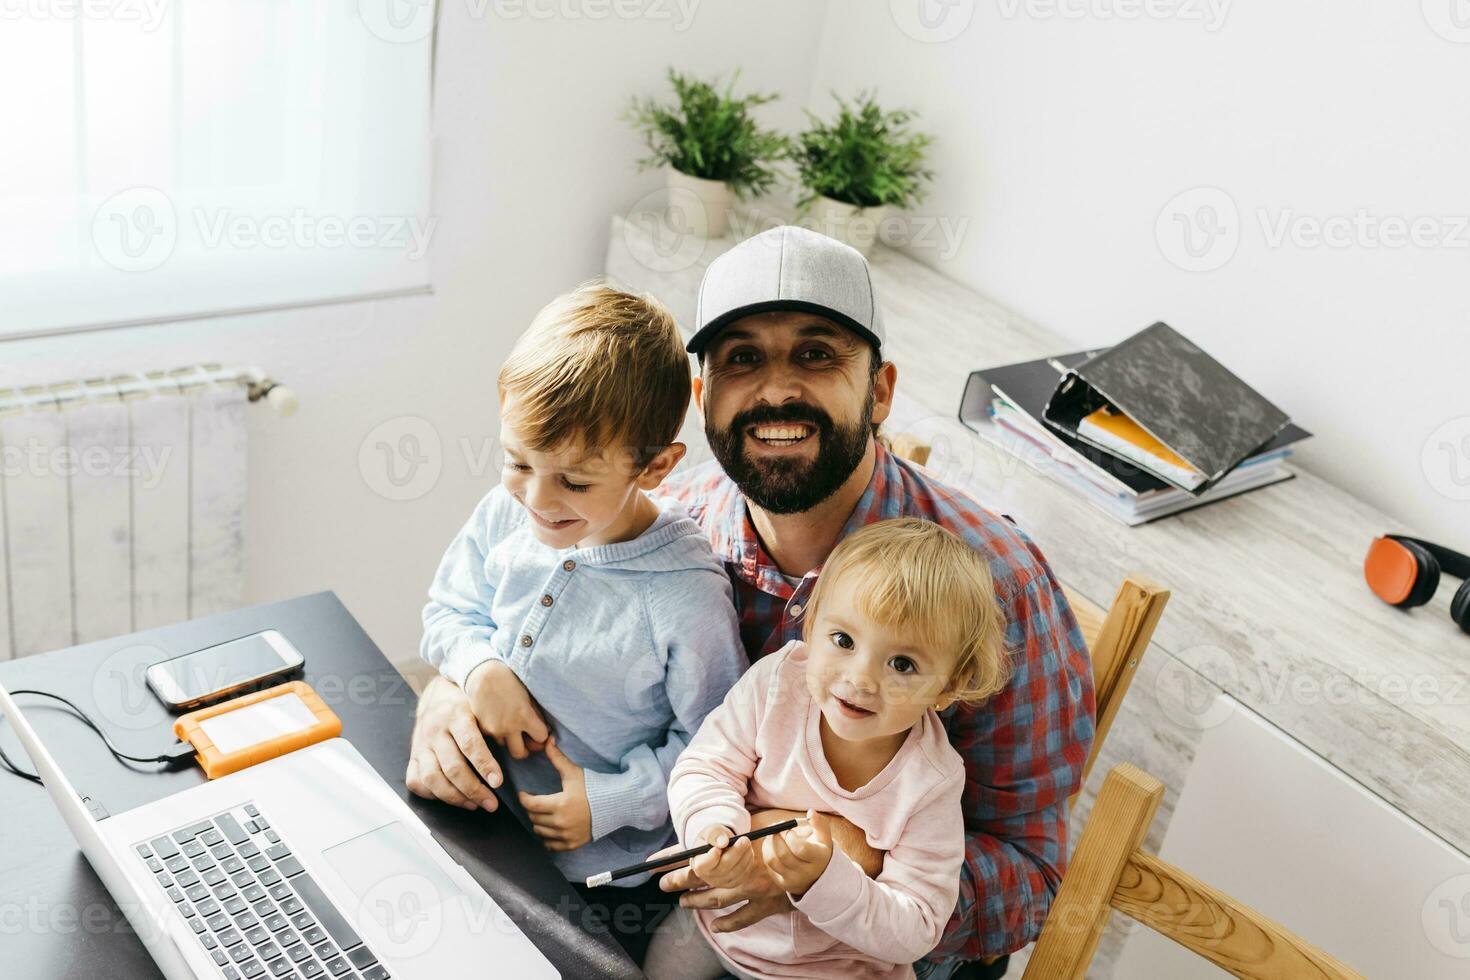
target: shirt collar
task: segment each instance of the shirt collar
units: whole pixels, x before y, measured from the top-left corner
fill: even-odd
[[[786,581],[760,541],[751,519],[746,499],[729,477],[725,475],[706,501],[707,510],[723,516],[710,529],[711,544],[716,554],[738,571],[742,579],[781,599],[788,599],[796,591]],[[879,443],[875,443],[875,465],[870,481],[839,534],[838,541],[864,526],[886,518],[899,516],[902,503],[895,491],[901,490],[902,482],[892,455]]]

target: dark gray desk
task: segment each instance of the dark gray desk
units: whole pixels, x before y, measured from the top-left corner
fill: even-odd
[[[343,720],[345,736],[426,823],[453,858],[462,864],[568,979],[642,976],[609,935],[583,929],[585,908],[535,840],[508,815],[466,811],[413,797],[402,784],[417,697],[332,592],[321,593],[0,664],[0,680],[9,688],[36,688],[67,697],[91,713],[124,753],[146,756],[172,745],[171,717],[144,686],[142,672],[149,663],[270,627],[282,631],[306,655],[305,679]],[[43,788],[0,770],[0,974],[11,979],[158,977],[156,967],[78,848]],[[63,709],[34,696],[16,698],[77,790],[116,814],[205,780],[198,767],[158,775],[150,766],[127,768],[112,757],[93,733]],[[24,768],[30,762],[6,725],[0,744]],[[466,964],[466,976],[492,975],[494,964]]]

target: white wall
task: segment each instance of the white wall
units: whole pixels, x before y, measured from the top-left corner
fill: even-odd
[[[1162,318],[1195,339],[1318,435],[1301,449],[1298,459],[1420,531],[1465,547],[1470,480],[1470,402],[1464,375],[1470,360],[1470,232],[1453,219],[1470,214],[1465,188],[1470,166],[1470,47],[1437,34],[1430,21],[1451,35],[1450,1],[1303,0],[1290,4],[1220,0],[953,0],[896,0],[892,3],[846,4],[828,20],[813,93],[876,86],[883,103],[915,107],[935,134],[936,185],[920,213],[969,224],[953,256],[940,247],[913,247],[912,254],[1085,346],[1107,344]],[[1262,208],[1273,230],[1283,216],[1430,218],[1455,247],[1272,247],[1258,217]],[[1170,264],[1165,248],[1178,257],[1178,229],[1167,214],[1162,248],[1155,221],[1174,196],[1196,187],[1220,187],[1240,212],[1238,251],[1213,271],[1189,272]],[[963,351],[976,367],[1006,361],[1005,350]],[[910,15],[921,4],[940,19],[933,34]],[[1170,16],[1121,19],[1110,11],[1157,10]],[[1208,264],[1220,264],[1230,239],[1222,237]],[[914,39],[954,33],[936,44]]]
[[[773,125],[793,126],[810,80],[823,6],[767,0],[702,0],[684,29],[678,3],[647,5],[674,19],[496,18],[494,4],[439,0],[443,9],[437,57],[434,296],[0,343],[0,387],[214,361],[259,365],[301,395],[301,412],[286,420],[257,405],[250,413],[250,486],[246,519],[247,603],[264,602],[323,589],[334,589],[392,660],[408,663],[416,657],[424,592],[440,555],[479,497],[498,479],[498,461],[474,454],[498,431],[494,376],[513,339],[545,300],[602,271],[610,209],[630,205],[661,178],[632,170],[642,147],[618,118],[632,94],[662,91],[666,65],[708,74],[744,65],[747,84],[793,94],[766,117]],[[420,498],[396,503],[375,492],[383,472],[359,469],[359,447],[379,423],[408,416],[427,419],[442,445],[440,477]],[[597,11],[596,4],[529,5],[535,10]],[[410,424],[399,421],[373,436],[393,442]]]

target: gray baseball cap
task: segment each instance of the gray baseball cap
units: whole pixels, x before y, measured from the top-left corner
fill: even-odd
[[[696,306],[696,331],[686,348],[697,355],[730,322],[750,314],[787,310],[812,312],[845,326],[880,348],[886,336],[866,259],[857,250],[830,237],[802,227],[788,225],[773,228],[744,240],[712,262],[702,278]]]

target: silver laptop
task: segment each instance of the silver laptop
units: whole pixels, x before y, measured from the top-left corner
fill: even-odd
[[[387,980],[435,980],[494,967],[497,976],[556,979],[560,974],[462,867],[453,861],[409,808],[345,739],[331,739],[116,815],[97,819],[66,779],[4,687],[0,685],[0,706],[83,852],[166,977],[236,980]]]

